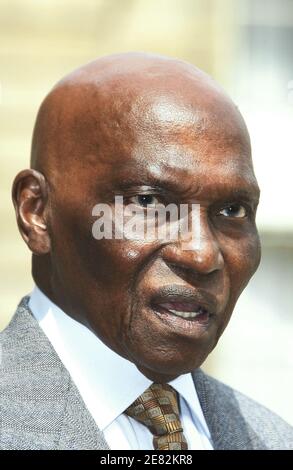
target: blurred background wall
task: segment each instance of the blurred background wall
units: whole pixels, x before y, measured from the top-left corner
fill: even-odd
[[[0,7],[0,213],[1,217],[0,246],[1,273],[0,286],[0,330],[7,324],[20,298],[31,290],[30,255],[17,231],[10,196],[10,188],[15,173],[29,165],[30,140],[37,109],[42,99],[56,81],[74,68],[101,55],[130,50],[144,50],[180,57],[201,67],[221,83],[235,100],[247,121],[252,140],[256,173],[262,190],[262,201],[259,209],[258,220],[263,246],[263,259],[259,270],[240,299],[232,319],[216,350],[205,364],[205,369],[215,376],[248,394],[273,409],[293,424],[293,293],[293,173],[293,0],[0,0]]]

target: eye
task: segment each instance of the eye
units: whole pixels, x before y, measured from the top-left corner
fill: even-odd
[[[159,201],[157,197],[156,197],[152,194],[140,194],[142,195],[137,195],[131,198],[130,201],[135,204],[145,208],[149,207],[153,207],[160,203],[159,202]]]
[[[225,217],[236,218],[245,218],[247,215],[247,211],[245,207],[243,205],[239,204],[232,204],[225,207],[219,211],[219,215],[221,215]]]

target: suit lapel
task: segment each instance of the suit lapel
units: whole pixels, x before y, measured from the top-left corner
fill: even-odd
[[[244,418],[233,390],[208,376],[198,369],[193,374],[193,378],[201,406],[209,429],[211,434],[214,449],[219,450],[240,450],[259,449],[264,448],[258,437]]]
[[[110,448],[102,432],[98,428],[92,417],[88,411],[74,383],[71,380],[71,385],[68,394],[62,426],[60,432],[60,437],[58,445],[58,449],[71,449],[82,450],[86,449],[109,450]]]

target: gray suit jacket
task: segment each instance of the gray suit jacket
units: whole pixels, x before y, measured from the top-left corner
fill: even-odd
[[[21,301],[11,323],[0,335],[0,449],[110,449],[103,434],[96,426],[68,372],[63,365],[47,338],[43,333],[28,307],[28,296]],[[206,375],[201,370],[196,370],[193,375],[196,388],[207,423],[211,433],[214,449],[293,449],[293,429],[288,424],[265,408],[239,393]]]

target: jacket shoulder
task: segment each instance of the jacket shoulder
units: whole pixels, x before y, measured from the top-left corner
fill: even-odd
[[[2,352],[2,359],[0,363],[0,450],[16,450],[91,449],[108,449],[103,433],[99,430],[85,405],[81,396],[66,369],[49,341],[31,312],[28,305],[29,298],[25,297],[20,303],[15,314],[10,323],[0,335],[0,345]]]
[[[1,353],[0,370],[3,373],[18,369],[31,369],[39,366],[42,368],[53,365],[58,367],[62,367],[61,362],[55,353],[53,348],[28,308],[29,297],[25,296],[20,302],[15,313],[7,327],[0,333],[0,345]]]
[[[28,300],[26,296],[20,303],[15,314],[6,328],[0,334],[1,359],[0,364],[0,449],[53,449],[57,446],[60,427],[63,418],[67,395],[70,384],[69,377],[37,322],[28,309]]]

